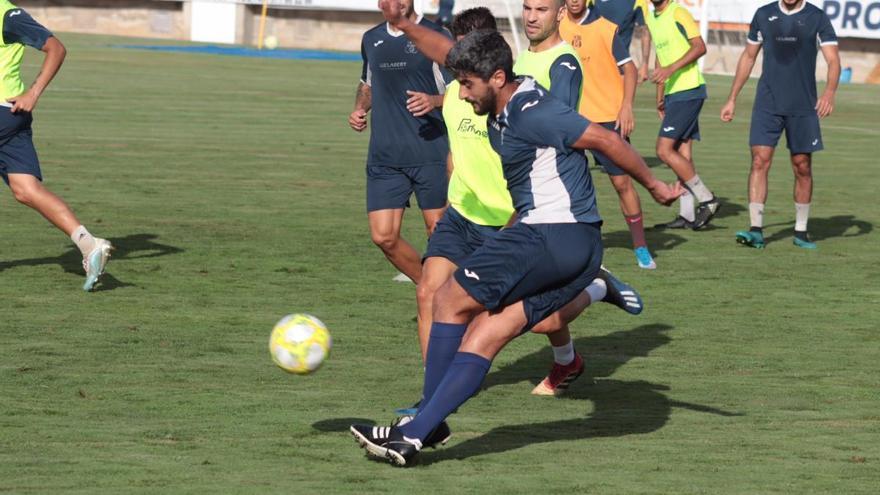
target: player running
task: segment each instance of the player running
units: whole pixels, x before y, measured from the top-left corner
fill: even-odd
[[[578,53],[583,70],[584,81],[579,110],[589,121],[598,123],[608,129],[618,131],[627,141],[635,125],[633,107],[638,74],[627,47],[619,34],[620,30],[616,24],[602,16],[585,16],[592,18],[578,20],[578,7],[582,8],[582,0],[566,0],[566,13],[559,27],[561,35]],[[618,195],[621,210],[631,234],[635,256],[639,267],[646,269],[655,269],[656,265],[647,246],[640,200],[630,177],[600,152],[592,151],[594,160],[607,174]]]
[[[764,47],[763,71],[759,81],[751,120],[750,143],[752,158],[748,187],[749,196],[750,230],[736,232],[737,243],[760,249],[764,248],[763,227],[763,214],[767,196],[768,174],[779,138],[784,130],[794,174],[795,229],[793,243],[800,248],[815,249],[817,245],[810,239],[807,229],[813,185],[811,166],[813,153],[823,149],[819,119],[831,115],[840,74],[840,60],[835,32],[826,13],[821,9],[802,0],[781,0],[759,8],[752,19],[746,46],[739,60],[730,95],[721,112],[721,121],[730,122],[734,117],[737,96],[749,77],[760,49]],[[816,77],[817,40],[828,66],[826,87],[822,96],[817,98]]]
[[[357,133],[367,129],[367,112],[372,111],[372,127],[366,169],[368,217],[372,240],[396,268],[417,284],[421,275],[420,254],[400,234],[403,216],[411,194],[415,192],[429,235],[446,207],[447,176],[446,163],[448,144],[441,116],[436,108],[441,106],[446,83],[439,66],[419,53],[400,31],[383,22],[365,33],[361,44],[363,67],[354,109],[349,118],[349,124]],[[402,0],[400,4],[404,15],[412,21],[442,33],[441,27],[414,12],[412,0]]]
[[[413,420],[401,426],[381,427],[354,425],[350,431],[374,455],[385,456],[396,465],[409,465],[433,433],[445,427],[445,418],[478,390],[496,353],[524,330],[557,311],[588,286],[599,273],[602,254],[600,223],[592,185],[582,149],[598,148],[639,180],[661,204],[669,204],[680,194],[680,185],[669,186],[657,180],[641,159],[617,134],[591,123],[545,91],[531,78],[514,79],[511,49],[498,32],[476,31],[458,41],[446,60],[461,85],[460,96],[472,104],[477,115],[490,114],[488,132],[493,148],[499,153],[519,221],[490,238],[470,256],[435,296],[434,328],[455,329],[441,352],[429,352],[422,406]]]
[[[707,95],[706,84],[697,62],[706,52],[706,47],[697,25],[689,11],[673,0],[651,0],[654,12],[645,12],[644,16],[657,54],[657,59],[652,81],[657,84],[657,110],[662,121],[656,147],[657,156],[672,169],[690,193],[682,197],[679,216],[671,222],[660,227],[703,229],[720,208],[720,202],[706,186],[696,172],[692,151],[693,140],[700,140],[699,115]],[[700,203],[694,211],[694,198]]]
[[[66,55],[66,48],[51,32],[37,22],[26,12],[6,0],[0,0],[0,6],[3,42],[0,46],[0,106],[5,107],[0,109],[0,175],[10,188],[17,201],[36,210],[59,229],[69,236],[82,253],[86,280],[83,285],[84,290],[91,291],[96,285],[109,259],[112,247],[109,241],[95,237],[84,227],[64,201],[42,185],[42,175],[38,158],[32,139],[32,113],[40,97],[59,70]],[[46,54],[40,71],[33,85],[26,90],[21,77],[20,71],[25,45],[41,50]]]

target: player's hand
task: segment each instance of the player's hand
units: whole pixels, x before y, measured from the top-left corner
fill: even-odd
[[[384,18],[391,26],[396,27],[405,19],[404,10],[399,0],[379,0],[378,7],[382,12]]]
[[[634,129],[635,125],[633,110],[630,105],[624,105],[621,109],[615,124],[615,130],[619,131],[622,138],[628,137]]]
[[[672,75],[675,71],[669,67],[661,67],[659,68],[655,68],[651,81],[657,84],[662,84],[666,82]]]
[[[647,64],[644,64],[638,68],[638,82],[639,84],[643,83],[648,80],[649,76],[649,69]]]
[[[730,122],[734,120],[735,112],[735,101],[731,100],[728,100],[721,110],[720,117],[723,122]]]
[[[350,115],[349,119],[349,123],[352,129],[358,132],[361,132],[365,130],[367,126],[367,117],[366,119],[367,112],[362,109],[355,109]]]
[[[684,191],[684,189],[680,181],[677,181],[671,184],[665,183],[656,179],[649,191],[656,202],[665,206],[671,205]]]
[[[665,101],[660,99],[657,103],[657,108],[659,119],[662,121],[665,117]]]
[[[829,116],[832,114],[834,106],[834,101],[835,97],[833,93],[826,92],[818,99],[815,108],[819,117],[822,118]]]
[[[9,98],[5,101],[12,103],[11,112],[13,113],[22,112],[26,112],[30,113],[36,107],[38,96],[30,91],[28,91],[17,96]]]
[[[420,117],[425,115],[432,111],[435,105],[431,95],[424,93],[407,90],[406,92],[409,97],[406,102],[407,110],[415,117]]]

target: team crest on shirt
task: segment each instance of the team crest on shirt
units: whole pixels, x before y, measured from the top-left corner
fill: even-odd
[[[415,54],[417,53],[417,49],[415,45],[412,41],[408,41],[405,47],[405,52],[409,54]]]
[[[572,41],[571,45],[575,48],[580,48],[582,45],[582,39],[580,35],[575,35],[572,40]]]

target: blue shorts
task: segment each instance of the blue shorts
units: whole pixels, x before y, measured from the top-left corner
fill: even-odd
[[[421,210],[428,210],[446,207],[448,185],[447,170],[445,165],[430,165],[417,167],[397,168],[381,166],[367,166],[366,170],[367,182],[367,212],[388,209],[401,209],[409,206],[409,199],[414,191]]]
[[[628,175],[625,171],[616,166],[612,160],[600,152],[595,150],[590,150],[591,153],[595,161],[597,166],[601,167],[606,174],[613,176],[617,176]],[[607,123],[600,123],[601,126],[613,132],[619,132],[615,128],[616,122],[609,122]],[[628,142],[630,142],[629,136],[624,139]]]
[[[445,258],[459,266],[490,237],[495,235],[501,227],[485,226],[473,223],[450,206],[445,210],[444,214],[437,223],[434,231],[429,239],[426,251],[422,259],[424,260],[431,257],[440,257]]]
[[[677,100],[669,101],[668,98],[665,104],[665,115],[660,128],[659,137],[672,139],[677,142],[681,142],[691,140],[700,140],[699,123],[699,116],[705,100],[701,98],[685,100]]]
[[[785,131],[787,146],[791,154],[813,153],[823,149],[822,139],[819,118],[816,113],[800,116],[792,116],[776,115],[764,109],[753,108],[750,132],[750,146],[765,146],[776,147],[783,131]]]
[[[491,312],[522,300],[528,321],[526,328],[530,328],[563,307],[573,299],[595,279],[601,265],[603,250],[600,227],[596,224],[573,223],[532,225],[520,222],[493,235],[466,260],[454,274],[456,281],[475,299]]]
[[[42,181],[41,171],[37,154],[32,139],[32,114],[24,112],[11,113],[9,108],[0,106],[0,177],[8,184],[8,174],[12,173],[29,174]]]

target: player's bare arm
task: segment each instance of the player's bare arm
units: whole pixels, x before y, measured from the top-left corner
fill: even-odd
[[[28,90],[18,96],[7,99],[7,101],[13,104],[11,112],[15,113],[20,111],[25,112],[32,112],[36,106],[38,100],[57,73],[62,65],[66,55],[66,49],[62,43],[53,36],[48,38],[41,50],[46,54],[40,71],[35,81]]]
[[[656,83],[656,106],[658,113],[659,119],[662,120],[665,118],[665,91],[664,84],[660,83]],[[655,59],[655,67],[660,67],[659,58]]]
[[[664,83],[677,71],[696,61],[707,53],[706,47],[702,37],[698,36],[689,40],[690,48],[683,56],[673,63],[666,67],[659,66],[659,60],[651,80],[655,83],[660,84]]]
[[[823,118],[832,114],[834,107],[835,94],[838,87],[841,70],[841,66],[838,45],[824,45],[820,47],[828,67],[825,92],[817,99],[816,110],[819,117]]]
[[[623,99],[616,123],[615,129],[617,129],[622,137],[626,137],[630,135],[634,129],[635,125],[633,106],[635,97],[636,87],[638,83],[638,71],[632,61],[622,65],[624,85],[624,95]]]
[[[573,144],[571,148],[596,150],[604,154],[617,165],[649,191],[654,199],[660,204],[668,206],[683,193],[681,183],[666,184],[655,177],[639,154],[615,132],[610,131],[595,123],[591,123],[577,141]]]
[[[445,65],[447,55],[454,45],[453,41],[442,34],[438,32],[420,25],[403,15],[399,0],[380,0],[378,6],[387,22],[396,29],[403,32],[422,54],[440,65]]]
[[[424,116],[436,108],[441,108],[443,104],[444,95],[434,95],[421,92],[409,91],[408,89],[407,94],[408,98],[406,103],[407,105],[407,109],[413,116],[418,117]]]
[[[651,41],[650,32],[647,26],[635,26],[636,33],[640,33],[640,43],[641,47],[642,63],[638,70],[638,79],[639,85],[649,79],[649,69],[651,50],[652,45]]]
[[[747,43],[745,48],[738,61],[734,79],[729,97],[721,111],[721,121],[728,122],[734,120],[735,112],[736,99],[750,76],[761,48],[761,44],[751,43]]]
[[[352,129],[358,132],[365,130],[367,126],[367,121],[366,116],[371,107],[371,87],[361,80],[357,88],[354,109],[349,118],[349,123]]]

